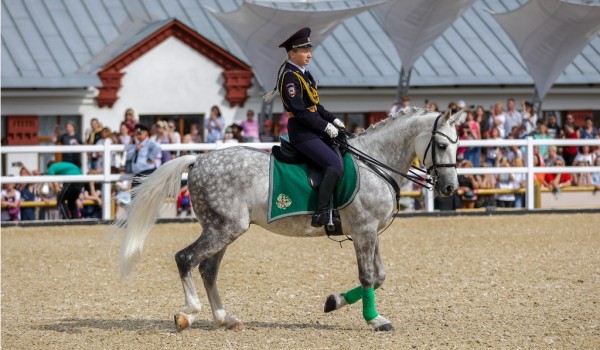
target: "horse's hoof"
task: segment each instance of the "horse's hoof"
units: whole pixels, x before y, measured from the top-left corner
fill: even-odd
[[[174,319],[177,333],[181,332],[186,329],[190,326],[190,324],[187,318],[182,314],[176,314],[175,316],[174,314]]]
[[[375,328],[374,330],[377,331],[394,331],[394,328],[392,324],[391,323],[387,323]]]
[[[226,328],[229,330],[240,331],[244,330],[244,326],[242,322],[238,321],[233,323]]]
[[[324,308],[324,312],[327,313],[334,311],[337,309],[337,299],[335,294],[331,294],[327,299]]]

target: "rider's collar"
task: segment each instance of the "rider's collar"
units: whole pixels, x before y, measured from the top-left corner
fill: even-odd
[[[303,73],[305,73],[306,69],[305,67],[302,67],[294,63],[290,60],[287,60],[288,63],[296,67]]]

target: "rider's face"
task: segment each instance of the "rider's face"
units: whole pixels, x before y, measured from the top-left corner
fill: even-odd
[[[294,49],[290,51],[289,52],[289,57],[292,62],[299,66],[303,67],[308,65],[312,57],[312,48],[297,48],[299,49]]]

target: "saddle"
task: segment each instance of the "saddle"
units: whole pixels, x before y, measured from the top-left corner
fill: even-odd
[[[280,162],[291,164],[307,164],[307,181],[313,190],[318,190],[326,171],[313,162],[307,157],[300,152],[291,144],[287,135],[280,136],[280,142],[281,146],[272,146],[272,155]],[[324,227],[327,235],[332,236],[343,235],[343,231],[341,226],[341,222],[338,210],[333,209],[331,212],[332,217],[338,219],[333,221],[335,225],[327,225]],[[338,148],[333,148],[340,158],[343,157]]]
[[[287,135],[281,136],[280,137],[281,146],[272,146],[272,155],[280,162],[292,164],[307,164],[307,180],[313,190],[318,190],[325,173],[324,169],[323,169],[300,152],[291,144]],[[334,150],[341,159],[342,155],[338,149],[334,148]]]

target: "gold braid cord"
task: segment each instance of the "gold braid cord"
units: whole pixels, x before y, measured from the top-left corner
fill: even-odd
[[[317,90],[308,84],[304,78],[298,73],[296,72],[291,72],[299,79],[302,89],[307,92],[309,98],[312,103],[316,105],[319,104],[320,99]],[[279,85],[280,89],[280,96],[283,102],[283,96],[282,92],[283,86],[282,82],[286,73],[285,71],[281,76],[281,80]]]

